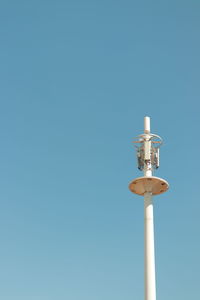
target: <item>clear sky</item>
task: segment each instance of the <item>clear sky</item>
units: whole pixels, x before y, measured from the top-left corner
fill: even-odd
[[[200,299],[199,281],[200,275],[200,230],[199,161],[200,145],[199,132],[200,124],[200,1],[173,1],[55,0],[13,1],[1,0],[0,8],[0,300],[143,300],[143,198],[129,193],[128,185],[131,180],[141,175],[136,166],[135,152],[132,143],[134,137],[143,132],[143,116],[150,115],[152,131],[162,136],[165,142],[161,150],[161,166],[156,175],[170,181],[170,190],[166,194],[155,197],[155,231],[157,274],[157,299],[170,300]]]

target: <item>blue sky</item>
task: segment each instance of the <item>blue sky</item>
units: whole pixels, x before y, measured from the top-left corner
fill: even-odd
[[[169,181],[171,190],[155,199],[155,227],[157,282],[158,299],[166,300],[171,299],[181,300],[196,299],[200,298],[199,285],[200,221],[199,175],[200,81],[200,2],[192,1],[75,1],[1,1],[0,7],[0,161],[0,298],[6,300],[120,300],[143,299],[143,199],[129,192],[128,185],[131,180],[141,175],[136,166],[135,152],[132,143],[134,137],[143,132],[143,117],[148,114],[151,118],[151,130],[164,138],[164,144],[161,150],[161,167],[155,174]]]

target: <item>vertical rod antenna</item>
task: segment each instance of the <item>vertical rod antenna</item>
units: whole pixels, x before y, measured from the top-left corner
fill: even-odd
[[[145,133],[149,134],[150,132],[150,117],[146,116],[144,118],[144,133]]]

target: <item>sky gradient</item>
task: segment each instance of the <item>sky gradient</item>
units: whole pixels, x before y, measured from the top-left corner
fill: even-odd
[[[135,136],[143,132],[143,119],[145,115],[150,115],[152,132],[161,136],[164,140],[160,155],[160,168],[155,175],[165,178],[170,183],[170,191],[154,198],[157,288],[157,299],[167,300],[172,299],[180,300],[199,299],[200,258],[200,224],[199,167],[200,140],[198,134],[200,127],[200,3],[196,1],[88,1],[72,0],[43,1],[9,1],[1,0],[0,8],[0,190],[0,300],[143,300],[143,199],[130,193],[128,186],[129,182],[142,174],[136,168],[135,152],[132,142]]]

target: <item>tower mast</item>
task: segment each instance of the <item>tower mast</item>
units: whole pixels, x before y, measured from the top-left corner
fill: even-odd
[[[153,171],[159,167],[159,149],[162,143],[162,139],[157,135],[150,133],[150,117],[144,117],[144,134],[139,135],[136,142],[136,147],[138,166],[139,170],[144,171],[144,176],[137,178],[130,183],[129,187],[130,191],[134,193],[139,195],[144,196],[144,258],[145,262],[144,264],[145,268],[144,272],[145,290],[145,300],[156,300],[156,286],[155,263],[154,238],[154,226],[153,205],[152,196],[160,194],[165,192],[169,189],[169,184],[163,179],[153,176]]]

